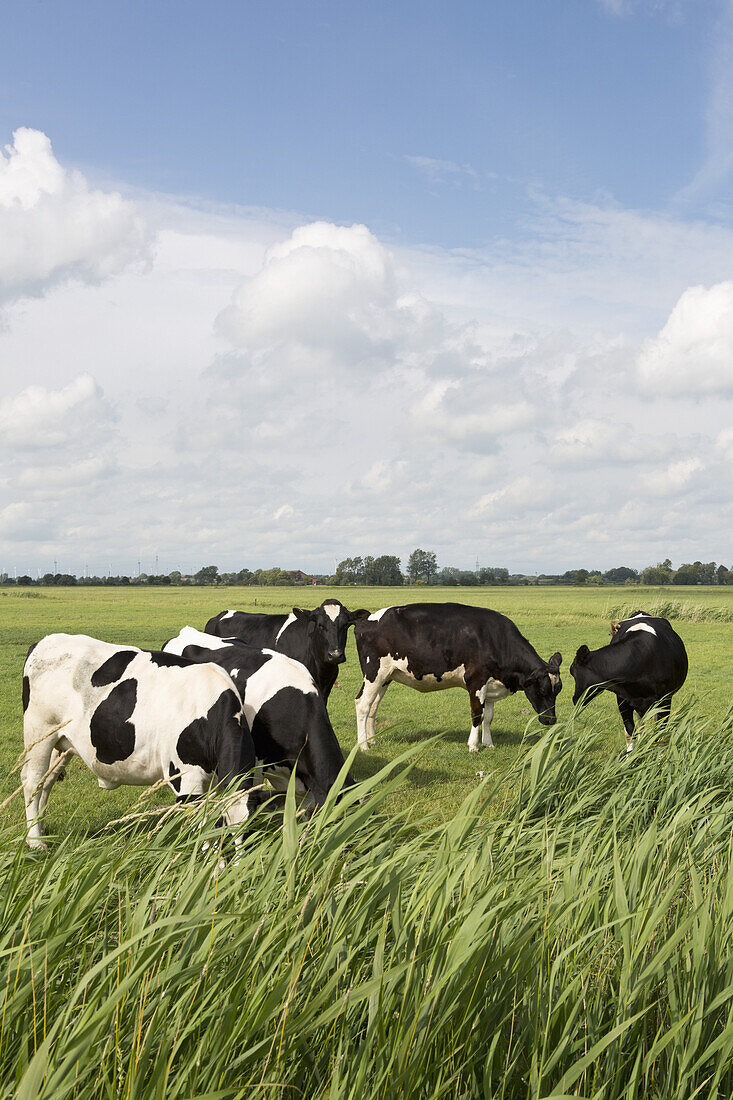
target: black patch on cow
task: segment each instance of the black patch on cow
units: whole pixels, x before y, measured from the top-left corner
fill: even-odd
[[[185,667],[189,666],[191,662],[185,658],[176,654],[159,651],[148,651],[152,663],[161,667]]]
[[[219,745],[218,741],[221,730],[226,726],[228,719],[241,708],[240,701],[233,691],[226,689],[205,716],[195,719],[180,733],[176,747],[179,758],[183,763],[200,767],[209,774],[217,770]]]
[[[106,686],[119,681],[130,663],[138,655],[136,650],[120,650],[102,664],[91,676],[91,684],[95,687]]]
[[[26,662],[38,644],[39,643],[33,643],[29,646],[26,657]]]
[[[23,675],[22,682],[22,701],[24,714],[28,707],[30,699],[30,682],[27,675]]]
[[[133,677],[117,685],[99,705],[92,716],[90,724],[90,737],[98,759],[102,763],[111,765],[127,758],[133,753],[135,746],[135,726],[129,720],[134,710],[137,698],[137,682]]]
[[[180,771],[172,761],[169,764],[169,782],[178,795],[180,795],[181,779]]]

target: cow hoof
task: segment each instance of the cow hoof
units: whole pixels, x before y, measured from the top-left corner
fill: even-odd
[[[38,839],[32,839],[27,841],[28,846],[32,851],[37,852],[48,852],[48,848],[47,844],[43,841]]]
[[[481,750],[479,745],[470,745],[469,743],[468,747],[468,751],[472,753],[477,753]]]

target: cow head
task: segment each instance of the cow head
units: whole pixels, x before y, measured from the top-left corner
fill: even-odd
[[[584,707],[593,698],[602,692],[604,684],[598,682],[597,677],[589,665],[591,653],[587,645],[582,645],[577,651],[573,662],[570,667],[570,672],[575,682],[575,688],[573,696],[573,706],[581,702]]]
[[[293,613],[299,620],[308,622],[308,633],[313,642],[318,660],[328,664],[339,664],[344,662],[348,628],[359,619],[368,617],[369,611],[361,609],[351,613],[338,599],[330,599],[323,602],[321,606],[313,610],[293,608]]]
[[[555,704],[556,698],[562,688],[559,670],[562,660],[561,653],[555,652],[547,663],[529,675],[523,686],[526,695],[537,714],[541,724],[548,726],[556,722]]]

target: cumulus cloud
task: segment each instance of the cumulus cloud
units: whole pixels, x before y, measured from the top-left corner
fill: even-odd
[[[691,286],[682,294],[658,336],[645,342],[638,357],[637,368],[640,384],[645,390],[659,394],[686,395],[706,395],[718,393],[733,393],[733,281],[725,281],[707,288],[703,286]]]
[[[35,385],[28,387],[16,395],[0,401],[0,446],[13,449],[40,450],[61,447],[73,442],[88,444],[109,426],[112,419],[111,409],[104,400],[101,389],[89,374],[81,374],[67,386],[54,390]]]
[[[226,216],[151,200],[143,207],[161,242],[149,272],[133,268],[96,287],[77,281],[8,308],[12,323],[0,336],[1,361],[13,366],[0,397],[0,443],[6,480],[0,482],[0,553],[3,563],[46,570],[57,555],[62,569],[100,568],[134,572],[139,550],[145,569],[192,571],[213,560],[222,568],[273,564],[324,571],[345,555],[388,552],[406,557],[416,544],[433,547],[442,561],[468,566],[478,557],[519,570],[617,564],[620,556],[638,566],[664,556],[724,557],[721,521],[730,403],[685,403],[685,439],[679,439],[678,402],[638,393],[636,359],[642,338],[659,332],[670,305],[694,280],[716,285],[730,273],[730,235],[621,211],[543,206],[534,251],[526,240],[479,254],[397,247],[361,226],[250,222],[241,211]],[[659,268],[668,282],[650,277]]]
[[[432,358],[444,351],[451,334],[439,313],[411,288],[390,251],[363,225],[342,226],[316,221],[295,230],[287,240],[269,249],[261,270],[237,289],[229,306],[217,317],[218,330],[236,345],[255,355],[293,347],[311,352],[314,358],[298,357],[311,372],[329,364],[348,370],[368,369],[375,360],[416,361],[425,353]]]
[[[665,497],[682,495],[687,491],[696,475],[704,469],[703,463],[697,457],[690,457],[671,464],[664,468],[650,472],[643,477],[642,482],[644,489],[655,496]]]
[[[587,468],[609,465],[632,465],[663,457],[675,447],[675,441],[667,434],[654,436],[644,432],[628,423],[590,418],[586,418],[564,428],[557,432],[550,446],[549,456],[555,465]]]
[[[96,283],[149,256],[150,232],[134,205],[116,193],[90,189],[84,177],[78,172],[64,169],[55,158],[49,139],[43,132],[21,127],[13,133],[13,142],[0,151],[0,303],[21,296],[42,294],[54,285],[69,279]]]

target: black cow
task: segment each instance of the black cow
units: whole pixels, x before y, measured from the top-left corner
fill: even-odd
[[[688,660],[684,644],[667,619],[650,615],[643,611],[637,611],[627,619],[612,624],[613,636],[609,644],[593,652],[585,644],[578,649],[570,670],[575,682],[574,704],[581,702],[585,705],[605,689],[616,695],[624,727],[628,752],[633,748],[634,712],[642,717],[655,706],[659,717],[666,718],[670,713],[672,695],[684,684],[688,669]]]
[[[364,680],[356,700],[358,742],[363,751],[374,744],[376,710],[389,684],[394,680],[424,692],[463,686],[469,693],[472,725],[468,742],[469,752],[480,751],[479,730],[483,746],[493,747],[490,729],[495,701],[521,690],[525,692],[543,725],[555,723],[555,699],[561,688],[559,669],[562,658],[557,652],[545,663],[511,620],[495,611],[454,603],[437,604],[416,603],[381,609],[355,625],[355,638]]]
[[[51,787],[63,776],[65,754],[77,754],[97,777],[100,788],[113,789],[122,785],[150,785],[164,778],[179,799],[203,794],[214,780],[223,788],[242,775],[241,793],[227,809],[224,819],[232,826],[248,818],[255,755],[253,742],[242,716],[242,701],[234,683],[222,667],[196,664],[173,654],[144,651],[131,646],[116,646],[83,635],[51,634],[30,648],[24,667],[23,689],[25,760],[22,771],[28,828],[28,845],[43,848],[42,821]]]
[[[327,599],[314,611],[294,607],[290,614],[272,614],[250,613],[233,610],[222,612],[208,621],[205,628],[206,633],[225,638],[237,638],[259,649],[271,648],[304,664],[313,677],[318,688],[326,702],[337,677],[339,664],[344,663],[348,628],[357,621],[370,613],[363,609],[351,612],[336,599]]]
[[[258,649],[235,638],[221,639],[186,626],[177,637],[165,643],[163,650],[199,662],[215,662],[228,672],[241,695],[244,714],[252,734],[258,764],[276,789],[281,789],[295,766],[296,789],[309,790],[316,804],[321,806],[344,764],[344,757],[328,716],[325,703],[310,673],[300,662],[272,650]],[[354,783],[348,776],[345,787]]]

